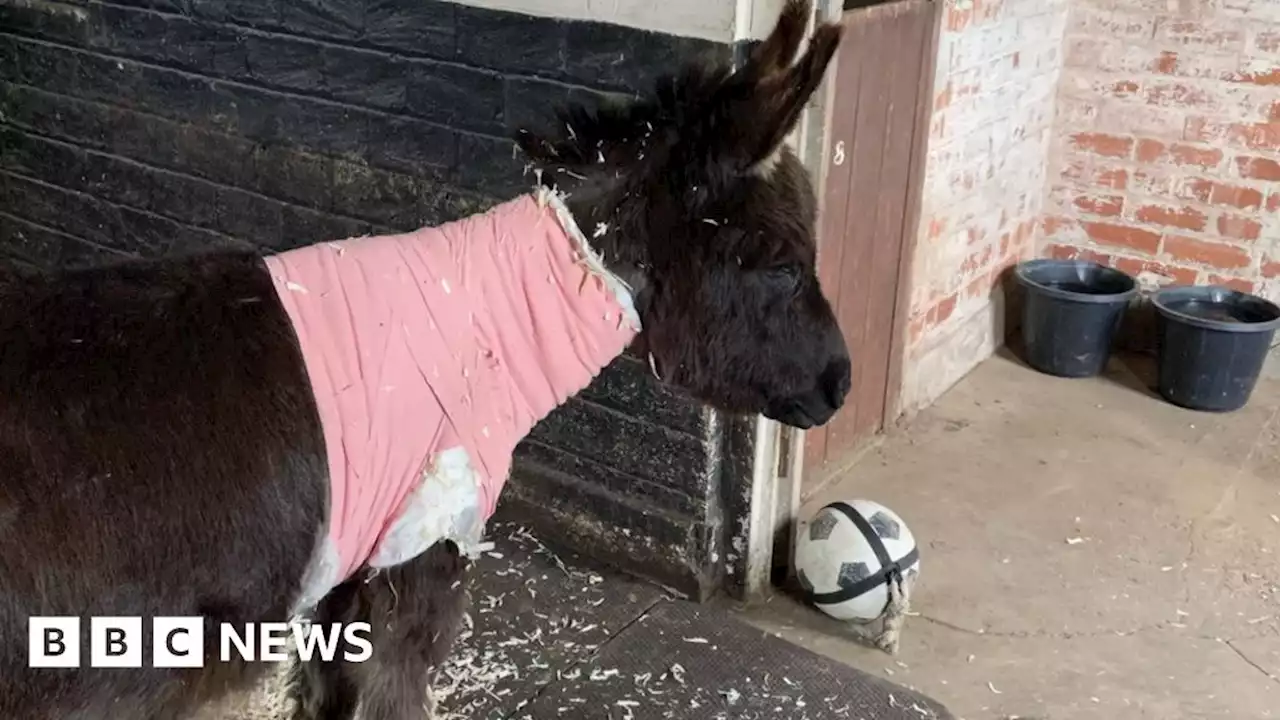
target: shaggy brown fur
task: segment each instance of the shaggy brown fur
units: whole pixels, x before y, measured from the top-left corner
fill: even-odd
[[[177,720],[211,699],[258,679],[266,666],[217,663],[216,623],[285,621],[327,516],[327,471],[323,434],[296,339],[260,257],[226,252],[41,275],[0,271],[0,717],[9,720]],[[849,354],[815,274],[815,194],[799,161],[780,145],[822,77],[840,39],[838,26],[819,27],[808,51],[793,66],[811,11],[810,3],[790,0],[774,34],[741,70],[697,67],[662,83],[654,95],[622,107],[566,111],[564,133],[550,138],[523,132],[518,140],[547,180],[569,193],[570,209],[589,236],[603,223],[604,235],[594,240],[612,268],[636,286],[644,329],[637,341],[665,380],[720,409],[768,416],[803,428],[826,422],[842,403],[849,387]],[[353,579],[332,592],[313,613],[317,623],[371,621],[374,656],[367,664],[305,663],[294,682],[301,718],[349,720],[359,705],[368,720],[421,720],[428,674],[449,652],[462,618],[465,562],[447,542],[387,573]],[[27,626],[31,615],[205,616],[210,631],[203,670],[27,669]]]
[[[97,616],[205,616],[212,623],[286,619],[326,514],[327,468],[320,425],[293,330],[260,259],[249,255],[220,254],[196,258],[127,264],[48,277],[0,275],[0,623],[0,718],[55,720],[181,717],[188,702],[217,694],[245,669],[210,664],[211,674],[177,670],[88,669],[88,644],[82,643],[82,670],[28,670],[26,630],[31,615]],[[205,648],[218,648],[212,635]]]

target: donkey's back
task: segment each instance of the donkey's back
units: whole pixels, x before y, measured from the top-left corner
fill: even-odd
[[[222,253],[189,258],[139,262],[54,274],[0,274],[0,718],[180,717],[191,695],[215,694],[244,673],[244,666],[217,665],[224,677],[198,676],[199,670],[152,670],[148,621],[141,670],[89,669],[89,616],[205,616],[207,626],[286,619],[324,517],[325,456],[315,408],[293,332],[261,260],[251,254]],[[81,671],[28,669],[28,618],[32,616],[81,617]],[[206,652],[218,645],[213,634],[205,639]]]

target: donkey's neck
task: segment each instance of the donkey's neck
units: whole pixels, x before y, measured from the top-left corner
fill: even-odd
[[[609,270],[623,281],[638,295],[643,295],[649,282],[648,274],[650,265],[649,249],[627,222],[628,215],[637,211],[629,208],[627,201],[631,195],[624,176],[602,172],[587,177],[544,170],[543,175],[554,174],[556,193],[564,199],[563,205],[586,236],[597,255],[605,261]]]
[[[541,189],[464,220],[411,233],[320,244],[270,257],[266,262],[298,338],[324,430],[331,479],[329,541],[310,591],[323,593],[365,564],[381,567],[405,561],[441,539],[472,547],[508,476],[515,447],[541,419],[585,386],[628,345],[640,326],[627,287],[606,269],[558,195]]]

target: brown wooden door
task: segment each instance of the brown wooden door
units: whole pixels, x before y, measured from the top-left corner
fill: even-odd
[[[853,360],[853,387],[844,408],[826,427],[806,434],[805,478],[821,479],[881,430],[900,379],[906,297],[901,296],[915,229],[924,142],[929,118],[921,106],[929,104],[936,14],[941,3],[930,0],[846,0],[843,18],[845,33],[838,56],[831,107],[824,185],[820,201],[819,276],[842,326]]]

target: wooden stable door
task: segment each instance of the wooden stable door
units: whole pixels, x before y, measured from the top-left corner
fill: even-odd
[[[806,434],[805,482],[823,479],[882,429],[899,386],[907,304],[905,275],[915,231],[924,144],[931,79],[936,15],[942,3],[929,0],[846,0],[842,21],[845,29],[832,81],[824,187],[820,198],[819,273],[824,290],[835,309],[851,353],[853,371],[852,390],[841,412],[825,427]]]

